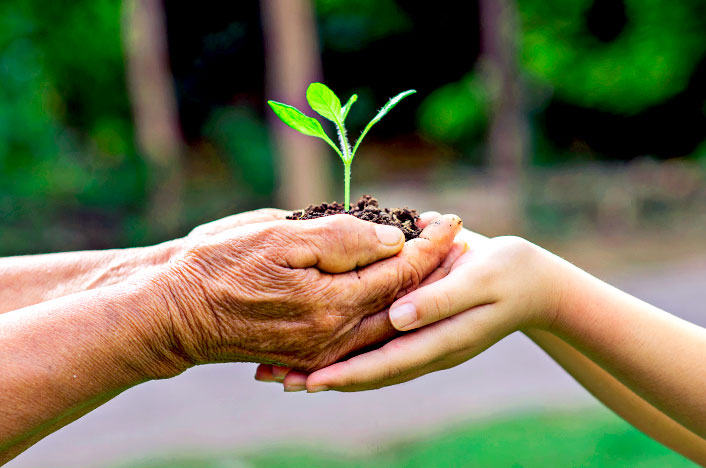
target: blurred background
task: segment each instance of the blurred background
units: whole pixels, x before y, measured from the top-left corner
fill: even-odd
[[[488,235],[521,234],[642,298],[704,326],[706,254],[706,0],[484,0],[423,2],[395,0],[256,0],[239,1],[79,0],[74,1],[4,0],[0,5],[0,256],[145,245],[186,234],[193,226],[233,213],[268,206],[292,209],[343,198],[342,163],[316,139],[301,136],[273,119],[265,100],[276,99],[310,112],[303,95],[310,81],[323,81],[345,100],[353,93],[360,95],[347,120],[354,137],[388,98],[411,87],[418,90],[371,131],[353,164],[352,197],[371,192],[385,206],[458,213],[468,227]],[[513,335],[466,366],[394,388],[360,395],[281,395],[281,389],[251,382],[252,366],[220,365],[194,369],[175,379],[139,386],[42,442],[8,465],[12,467],[67,466],[545,466],[552,459],[555,466],[689,466],[688,462],[626,425],[598,404],[527,340]]]

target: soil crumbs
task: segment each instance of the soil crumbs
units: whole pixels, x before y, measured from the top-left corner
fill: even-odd
[[[330,203],[322,203],[318,205],[309,205],[306,209],[295,211],[286,219],[300,220],[313,219],[321,217],[345,213],[366,221],[370,221],[378,224],[395,226],[402,230],[405,236],[405,240],[410,240],[418,237],[422,230],[417,227],[415,223],[418,218],[417,211],[406,207],[390,209],[386,208],[379,208],[378,201],[370,195],[362,195],[356,203],[351,205],[350,209],[347,213],[344,208],[344,204],[336,202]]]

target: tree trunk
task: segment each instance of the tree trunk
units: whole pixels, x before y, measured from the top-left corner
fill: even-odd
[[[522,230],[524,225],[523,195],[524,171],[527,153],[527,125],[522,98],[522,84],[519,73],[517,61],[518,26],[516,6],[513,0],[479,0],[480,9],[482,60],[487,79],[492,81],[491,89],[498,90],[493,97],[490,126],[487,145],[487,158],[494,186],[507,203],[506,213],[500,214],[506,218],[503,222],[506,231]]]
[[[306,112],[309,107],[304,96],[309,83],[320,80],[322,71],[313,8],[310,0],[260,0],[265,40],[267,92],[269,98],[292,105]],[[300,134],[283,124],[268,110],[280,156],[278,203],[284,208],[296,209],[328,199],[330,184],[330,156],[325,154],[324,143],[317,139]]]
[[[168,57],[167,38],[163,4],[161,0],[125,0],[123,9],[123,34],[127,60],[127,75],[135,122],[137,143],[150,168],[151,189],[147,216],[154,234],[161,236],[179,234],[183,197],[183,164],[182,160],[184,145],[179,122],[177,105]]]

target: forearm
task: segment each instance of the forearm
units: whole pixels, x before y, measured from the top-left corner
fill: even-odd
[[[182,249],[179,241],[172,241],[148,247],[97,251],[67,252],[41,255],[0,258],[0,314],[78,292],[115,284],[126,280],[135,275],[165,263]]]
[[[525,330],[526,335],[538,345],[593,395],[609,408],[646,434],[697,463],[706,465],[706,440],[693,433],[654,407],[592,361],[565,342],[548,332],[536,329]]]
[[[128,388],[146,380],[176,375],[186,367],[185,363],[166,351],[167,323],[157,314],[159,301],[144,288],[125,283],[75,294],[0,315],[0,441],[0,462],[7,461],[43,437],[74,420]]]
[[[573,266],[566,266],[564,271],[565,291],[550,331],[570,344],[641,397],[667,415],[701,437],[706,437],[706,401],[703,390],[706,386],[706,353],[706,330],[662,311],[606,284]]]

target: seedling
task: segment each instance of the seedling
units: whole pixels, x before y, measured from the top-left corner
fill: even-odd
[[[332,147],[343,161],[344,171],[345,210],[350,211],[350,184],[351,164],[358,148],[363,139],[374,124],[378,122],[404,98],[416,92],[415,90],[407,90],[390,99],[363,130],[352,149],[349,143],[344,123],[352,106],[357,100],[357,95],[353,94],[344,106],[334,92],[322,83],[310,83],[306,93],[307,100],[312,109],[325,118],[333,122],[337,130],[339,145],[334,144],[324,131],[319,121],[306,115],[299,110],[292,106],[271,100],[268,103],[277,116],[286,124],[292,128],[304,134],[321,138]]]

